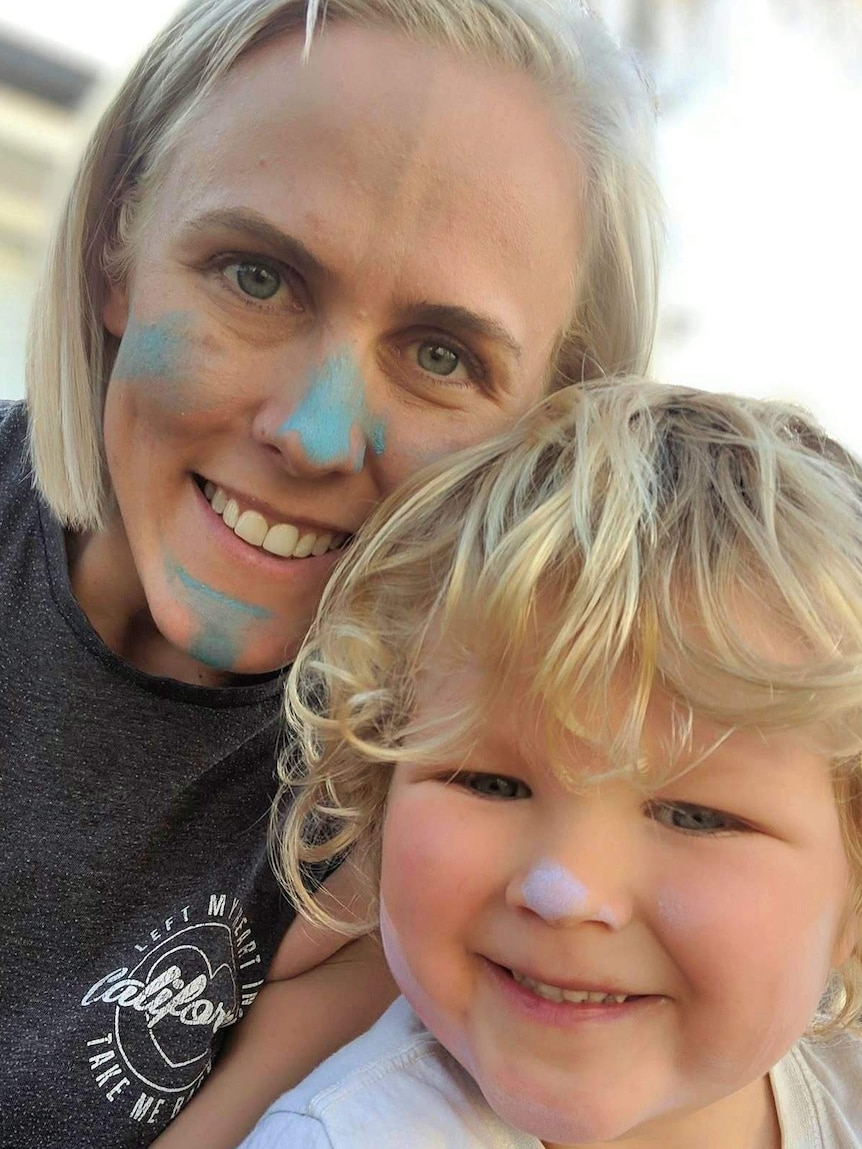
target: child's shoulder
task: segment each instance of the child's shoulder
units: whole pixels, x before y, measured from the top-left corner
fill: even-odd
[[[770,1075],[784,1135],[784,1149],[862,1149],[862,1037],[847,1033],[827,1041],[800,1040],[773,1070]]]
[[[538,1140],[506,1128],[484,1101],[474,1082],[417,1019],[404,998],[398,999],[370,1030],[327,1060],[297,1087],[275,1102],[239,1149],[393,1149],[435,1147],[442,1149],[541,1149]]]

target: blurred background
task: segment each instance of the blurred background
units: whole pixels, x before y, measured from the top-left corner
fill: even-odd
[[[862,454],[862,369],[856,343],[862,323],[862,0],[593,0],[621,39],[635,45],[655,78],[660,110],[660,170],[669,223],[656,374],[662,380],[799,400],[832,430]],[[23,394],[24,339],[33,288],[60,188],[102,101],[148,39],[179,6],[176,0],[150,0],[142,5],[103,0],[0,0],[0,398]]]

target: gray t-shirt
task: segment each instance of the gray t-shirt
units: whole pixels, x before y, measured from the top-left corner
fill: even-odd
[[[22,404],[1,404],[0,409],[0,833],[0,1146],[21,1149],[118,1149],[149,1144],[200,1086],[229,1024],[254,1000],[279,941],[294,915],[270,872],[266,851],[267,818],[273,791],[280,694],[278,676],[240,688],[208,689],[147,676],[119,659],[101,642],[71,595],[61,526],[33,492],[25,444],[26,414]]]

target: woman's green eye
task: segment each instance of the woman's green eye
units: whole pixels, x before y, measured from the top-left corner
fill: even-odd
[[[277,271],[265,264],[248,262],[234,264],[230,270],[234,270],[236,285],[246,294],[256,299],[265,300],[273,298],[279,290],[282,284],[282,277]]]
[[[460,356],[447,346],[430,342],[422,342],[418,348],[417,359],[420,367],[428,372],[445,377],[454,373],[460,364]]]

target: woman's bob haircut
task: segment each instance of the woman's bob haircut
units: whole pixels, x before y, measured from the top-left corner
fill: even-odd
[[[62,213],[34,310],[26,374],[35,482],[61,522],[76,530],[101,526],[110,492],[104,463],[102,421],[104,394],[116,352],[116,341],[103,329],[102,314],[108,283],[124,284],[134,269],[138,217],[158,191],[174,148],[181,147],[183,131],[214,87],[242,56],[279,36],[293,32],[304,37],[306,56],[328,21],[392,28],[410,37],[529,74],[555,104],[585,175],[584,203],[572,203],[572,212],[583,212],[586,247],[581,265],[573,270],[572,319],[567,331],[561,332],[550,387],[612,371],[644,369],[650,355],[655,326],[661,206],[652,175],[653,101],[639,72],[594,16],[574,0],[193,0],[166,27],[135,66],[91,137]]]

